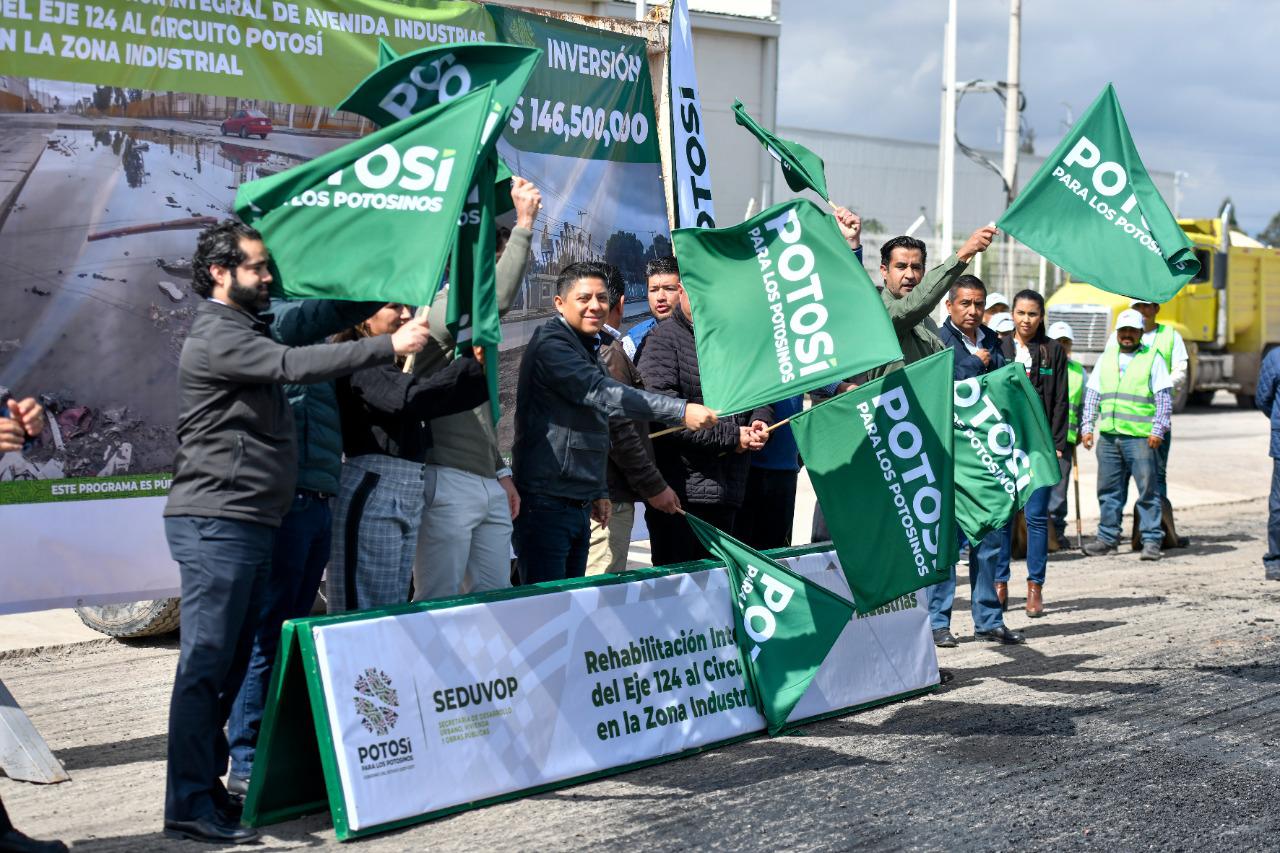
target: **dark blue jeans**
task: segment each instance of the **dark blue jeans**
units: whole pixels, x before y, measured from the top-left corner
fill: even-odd
[[[567,578],[582,577],[585,573],[589,550],[591,502],[537,494],[522,494],[520,512],[514,522],[514,542],[517,553],[519,578],[523,585]]]
[[[1157,485],[1159,497],[1163,500],[1167,498],[1167,467],[1170,449],[1172,435],[1171,430],[1165,437],[1160,447],[1156,452],[1157,456]]]
[[[1027,532],[1027,560],[1028,580],[1044,585],[1046,576],[1048,547],[1048,507],[1053,487],[1044,487],[1033,492],[1023,509]],[[995,581],[1008,583],[1010,579],[1011,540],[1013,528],[1012,523],[1004,528],[1005,540],[1003,547],[1003,557]]]
[[[251,774],[257,741],[283,621],[310,615],[329,556],[331,539],[331,513],[328,501],[311,492],[299,491],[276,536],[271,565],[251,655],[242,685],[233,705],[227,728],[233,774],[246,779]]]
[[[227,770],[229,747],[223,730],[249,661],[271,563],[276,528],[249,522],[203,517],[173,517],[164,519],[171,555],[180,567],[181,611],[180,652],[170,705],[165,816],[168,820],[188,821],[208,817],[228,803],[228,797],[220,778]]]
[[[1280,459],[1273,458],[1273,472],[1269,500],[1268,533],[1268,551],[1263,557],[1264,568],[1273,569],[1280,568]]]
[[[1008,542],[1008,526],[987,534],[976,547],[971,546],[969,552],[969,576],[971,588],[971,608],[975,630],[988,631],[1003,626],[1003,616],[995,590],[994,583],[1002,561],[1007,575],[1009,555]],[[950,579],[927,588],[931,629],[949,628],[956,584],[956,572],[953,566]],[[961,546],[967,541],[963,533],[959,533]]]
[[[1097,436],[1097,455],[1098,463],[1097,484],[1100,515],[1098,539],[1113,546],[1120,541],[1124,505],[1126,501],[1130,476],[1134,480],[1138,493],[1135,506],[1142,543],[1163,543],[1162,514],[1158,478],[1158,453],[1149,447],[1147,438],[1103,433]]]

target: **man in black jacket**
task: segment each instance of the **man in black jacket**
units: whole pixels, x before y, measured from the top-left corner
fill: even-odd
[[[680,510],[679,500],[656,467],[652,442],[648,435],[649,422],[613,417],[609,423],[610,445],[607,476],[611,513],[607,527],[592,531],[587,570],[588,574],[625,571],[637,502],[643,501],[656,511],[672,514]],[[602,264],[609,275],[607,285],[610,304],[599,351],[599,359],[611,377],[632,387],[644,388],[639,372],[629,356],[620,330],[625,302],[625,283],[619,270],[614,265]]]
[[[536,329],[523,357],[518,383],[513,454],[514,479],[522,499],[521,511],[515,520],[515,540],[522,584],[583,576],[587,562],[591,519],[607,527],[611,510],[606,480],[610,416],[683,425],[694,431],[714,427],[717,417],[703,406],[633,388],[608,377],[596,354],[608,308],[607,271],[597,263],[570,264],[558,277],[555,305],[559,315]]]
[[[428,335],[424,322],[409,323],[394,335],[341,344],[292,348],[272,341],[267,321],[256,313],[268,304],[269,256],[259,233],[236,221],[227,221],[206,229],[199,237],[193,264],[193,290],[204,298],[180,357],[179,444],[172,483],[164,514],[171,554],[180,567],[182,636],[169,717],[165,835],[211,842],[244,843],[256,838],[256,832],[239,826],[239,811],[219,779],[227,769],[228,745],[223,729],[248,662],[271,560],[275,532],[293,502],[297,471],[296,437],[290,406],[280,383],[320,382],[421,349]]]
[[[771,408],[763,407],[755,411],[724,418],[712,429],[700,433],[679,432],[655,439],[655,452],[659,470],[675,491],[683,507],[721,530],[731,531],[738,508],[744,501],[750,465],[747,451],[763,448],[768,436],[764,429],[772,419]],[[703,399],[689,298],[682,288],[678,306],[669,319],[657,325],[647,337],[639,365],[646,389],[700,403]],[[683,518],[647,512],[653,565],[660,566],[710,557]]]
[[[967,274],[959,277],[951,287],[945,304],[949,315],[939,329],[939,340],[954,349],[954,380],[959,381],[994,371],[1007,363],[1001,350],[999,335],[982,324],[986,294],[984,283],[975,276]],[[990,533],[969,550],[969,578],[971,586],[971,605],[976,640],[1014,644],[1024,642],[1023,636],[1006,628],[1003,621],[1003,613],[1007,598],[1007,582],[997,582],[996,578],[1002,571],[1007,575],[1010,556],[1007,526]],[[954,647],[959,643],[949,629],[956,582],[954,567],[950,579],[927,588],[931,626],[936,646],[946,648]],[[966,539],[958,532],[962,545]]]

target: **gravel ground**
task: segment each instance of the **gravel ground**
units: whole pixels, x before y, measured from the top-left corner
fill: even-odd
[[[916,849],[927,850],[1196,849],[1273,850],[1280,846],[1280,661],[1280,583],[1262,581],[1260,558],[1265,548],[1265,501],[1252,500],[1185,510],[1178,521],[1195,542],[1158,564],[1140,563],[1134,553],[1098,560],[1063,554],[1051,558],[1045,618],[1028,621],[1015,598],[1007,623],[1029,635],[1029,645],[1010,648],[973,644],[966,600],[958,599],[954,629],[963,641],[958,649],[940,650],[940,664],[956,677],[930,696],[812,725],[791,736],[753,741],[577,787],[479,810],[355,843],[367,850],[553,850],[608,846],[635,849]],[[74,781],[46,788],[0,779],[0,793],[21,827],[38,836],[57,836],[83,851],[206,850],[191,842],[167,842],[160,836],[167,698],[177,651],[173,642],[127,645],[106,641],[0,659],[0,675],[39,726]],[[263,850],[337,846],[328,817],[320,815],[268,828]]]

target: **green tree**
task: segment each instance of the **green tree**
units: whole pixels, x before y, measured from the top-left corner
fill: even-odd
[[[1280,247],[1280,212],[1277,212],[1271,219],[1265,229],[1256,235],[1259,241],[1269,246]]]

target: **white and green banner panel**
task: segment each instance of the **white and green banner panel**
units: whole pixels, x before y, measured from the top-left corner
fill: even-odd
[[[342,840],[667,759],[764,732],[767,723],[757,710],[737,648],[727,570],[708,562],[672,569],[579,579],[453,600],[292,622],[286,626],[246,807],[245,820],[259,826],[328,807]],[[792,723],[828,716],[930,689],[939,681],[926,607],[912,594],[848,623],[788,719]],[[773,555],[779,562],[845,599],[850,592],[834,552],[791,548]]]

